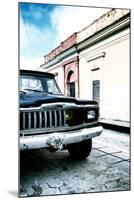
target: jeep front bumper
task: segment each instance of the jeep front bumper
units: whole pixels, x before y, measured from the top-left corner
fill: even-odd
[[[47,134],[37,135],[28,136],[20,137],[20,150],[37,149],[46,148],[51,147],[55,149],[63,149],[63,147],[69,144],[81,142],[85,140],[87,140],[100,135],[103,130],[102,126],[98,125],[100,126],[89,128],[85,128],[73,131],[63,132],[56,132]]]

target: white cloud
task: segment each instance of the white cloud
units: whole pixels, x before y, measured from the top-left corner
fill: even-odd
[[[53,26],[54,30],[55,28],[57,32],[57,37],[59,41],[62,41],[68,37],[75,32],[77,32],[79,31],[90,24],[91,23],[97,18],[101,16],[103,14],[109,11],[110,9],[99,8],[81,7],[63,6],[65,7],[58,7],[56,8],[51,16],[51,22]]]
[[[35,69],[39,68],[40,65],[43,64],[43,57],[38,57],[34,59],[34,60],[30,58],[26,58],[22,56],[20,58],[20,69]]]
[[[31,24],[24,24],[22,20],[20,22],[20,67],[23,68],[25,67],[23,66],[33,66],[33,68],[38,67],[43,63],[42,61],[44,54],[51,50],[51,49],[53,46],[51,40],[52,42],[52,34],[54,34],[47,29],[39,29],[35,26]]]
[[[32,24],[24,23],[21,18],[20,23],[20,67],[22,68],[25,66],[32,66],[33,68],[38,67],[42,64],[42,61],[45,54],[46,54],[58,45],[64,40],[72,34],[79,31],[91,23],[97,18],[109,10],[110,9],[104,9],[85,7],[62,6],[57,6],[53,11],[54,12],[47,13],[50,17],[52,28],[52,30],[47,29],[43,28],[43,24],[41,29],[40,29],[36,26]],[[43,12],[39,8],[38,12],[35,13],[34,17],[38,18],[42,17]],[[44,13],[44,17],[45,19],[45,15]],[[45,28],[45,23],[44,26]]]

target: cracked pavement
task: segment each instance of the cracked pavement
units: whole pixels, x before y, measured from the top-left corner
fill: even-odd
[[[52,153],[45,150],[40,150],[29,153],[24,154],[20,159],[20,189],[19,196],[21,197],[36,196],[51,195],[83,193],[97,192],[112,191],[123,191],[130,190],[130,141],[129,134],[119,132],[106,129],[104,129],[102,135],[93,139],[93,145],[91,153],[89,157],[85,160],[79,161],[75,161],[70,158],[67,150],[54,152]]]

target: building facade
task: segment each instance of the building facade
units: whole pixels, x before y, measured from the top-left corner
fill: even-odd
[[[44,70],[49,72],[54,73],[62,92],[66,95],[73,96],[77,98],[85,99],[94,100],[98,101],[100,105],[100,118],[109,120],[118,121],[129,122],[130,102],[130,33],[130,11],[125,9],[113,9],[107,13],[79,32],[72,35],[63,42],[59,46],[44,57],[44,64],[40,67]]]

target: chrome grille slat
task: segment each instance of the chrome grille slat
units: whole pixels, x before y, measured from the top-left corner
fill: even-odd
[[[48,111],[49,115],[49,127],[52,127],[52,111]]]
[[[37,116],[35,111],[34,113],[34,128],[36,128],[37,124],[36,126],[37,122]]]
[[[66,126],[65,114],[65,110],[48,110],[46,111],[33,111],[21,112],[22,117],[20,122],[21,124],[21,129],[23,130],[30,129],[34,129],[51,128],[62,127]]]
[[[29,112],[28,115],[28,127],[30,130],[31,126],[31,112]]]
[[[39,128],[42,128],[42,112],[39,112]]]
[[[25,115],[26,115],[23,111],[23,129],[25,129]]]
[[[47,127],[47,114],[45,110],[44,113],[44,127]]]
[[[59,111],[59,126],[63,125],[62,124],[62,120],[61,111]]]
[[[57,113],[55,109],[54,114],[54,125],[56,128],[57,124]]]
[[[67,125],[66,124],[65,115],[65,110],[63,110],[63,126]]]

